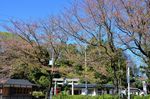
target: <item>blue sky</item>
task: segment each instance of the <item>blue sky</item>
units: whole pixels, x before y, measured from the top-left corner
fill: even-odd
[[[73,0],[1,0],[0,13],[0,20],[2,20],[10,18],[18,18],[22,20],[35,19],[33,20],[44,18],[51,15],[55,15],[60,13],[62,9],[67,8],[69,4]]]
[[[51,15],[54,15],[61,14],[61,12],[64,8],[68,8],[70,4],[73,0],[1,0],[0,11],[0,24],[4,24],[6,23],[7,25],[7,21],[4,21],[10,18],[16,19],[27,20],[36,20],[46,18]],[[137,65],[140,65],[141,63],[142,62],[138,60],[140,59],[136,57],[130,53],[129,53]],[[3,30],[0,26],[0,31],[4,31]]]

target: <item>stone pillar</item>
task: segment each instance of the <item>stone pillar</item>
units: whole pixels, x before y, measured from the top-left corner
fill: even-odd
[[[143,90],[146,95],[147,93],[147,86],[145,81],[142,81],[143,85]]]
[[[93,92],[93,96],[96,96],[96,89],[94,88]]]
[[[56,95],[57,86],[57,82],[55,81],[54,91],[54,95]]]
[[[74,95],[74,82],[72,80],[72,95]]]

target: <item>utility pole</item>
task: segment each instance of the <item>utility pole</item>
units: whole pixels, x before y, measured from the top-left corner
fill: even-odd
[[[127,69],[127,77],[128,89],[128,99],[130,99],[130,66],[128,66]]]
[[[49,65],[51,65],[52,66],[51,77],[52,77],[51,79],[52,79],[51,81],[52,81],[53,84],[53,71],[54,71],[54,49],[52,48],[52,57],[51,57],[51,60],[49,61]],[[49,99],[52,99],[52,95],[54,94],[52,92],[53,92],[53,87],[51,87],[50,92],[49,91],[50,95],[49,95]],[[51,85],[52,86],[52,85]]]
[[[121,87],[121,73],[122,75],[120,64],[120,59],[118,59],[118,65],[120,73],[119,82],[119,99],[120,99]]]
[[[87,77],[86,79],[87,74],[86,76],[87,70],[87,56],[86,49],[86,45],[85,48],[85,92],[86,96],[88,93],[87,82]]]

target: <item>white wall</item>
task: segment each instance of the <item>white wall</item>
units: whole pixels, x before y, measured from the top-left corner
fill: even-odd
[[[88,95],[94,96],[97,95],[97,90],[95,89],[88,89]],[[82,88],[81,91],[81,95],[86,95],[86,91],[85,88]]]

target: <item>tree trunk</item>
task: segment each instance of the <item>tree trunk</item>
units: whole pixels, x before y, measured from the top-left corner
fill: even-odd
[[[49,78],[50,81],[49,86],[46,93],[45,99],[50,99],[48,98],[52,96],[49,96],[52,94],[50,93],[51,91],[53,79],[53,74],[51,73],[49,73],[50,79]]]

